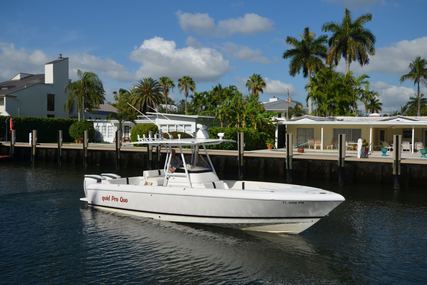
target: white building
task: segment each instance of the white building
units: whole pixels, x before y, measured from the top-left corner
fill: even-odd
[[[45,64],[45,70],[44,74],[37,74],[19,73],[10,80],[0,83],[0,115],[5,116],[51,117],[68,117],[68,114],[65,112],[64,107],[67,96],[65,88],[69,81],[69,64],[68,59],[61,56],[57,59]]]
[[[147,112],[149,119],[139,116],[139,119],[135,120],[135,123],[140,124],[154,123],[161,129],[162,133],[171,132],[184,132],[193,135],[197,132],[197,124],[201,124],[206,126],[210,126],[215,118],[211,116],[189,115],[178,114],[162,113],[155,113]]]
[[[115,141],[115,133],[120,127],[120,122],[117,120],[94,120],[93,122],[96,133],[95,136],[95,140],[99,142],[112,143]],[[122,136],[121,141],[130,141],[130,130],[135,124],[129,121],[123,121],[122,124]]]

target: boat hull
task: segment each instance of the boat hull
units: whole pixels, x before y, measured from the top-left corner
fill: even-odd
[[[187,189],[159,189],[159,187],[142,187],[137,190],[133,187],[128,185],[108,185],[94,184],[94,188],[87,187],[85,201],[90,205],[105,210],[171,222],[205,224],[262,232],[298,234],[311,226],[341,203],[343,201],[315,200],[304,200],[286,199],[286,193],[267,192],[244,190]]]

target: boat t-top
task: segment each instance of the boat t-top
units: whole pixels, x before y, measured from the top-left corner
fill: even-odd
[[[166,159],[162,169],[144,170],[142,176],[130,177],[121,177],[116,174],[108,173],[97,175],[85,175],[84,182],[85,197],[80,199],[92,207],[130,215],[134,215],[171,222],[212,225],[260,232],[297,234],[305,230],[314,224],[345,200],[343,196],[332,192],[317,188],[290,184],[263,182],[243,180],[222,180],[218,177],[206,147],[220,144],[227,140],[221,138],[215,139],[208,139],[205,131],[199,131],[195,138],[184,139],[145,138],[135,143],[162,147],[166,152]]]

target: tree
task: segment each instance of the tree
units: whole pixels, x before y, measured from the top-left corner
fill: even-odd
[[[102,82],[96,74],[92,72],[83,72],[79,69],[77,73],[79,80],[69,83],[66,87],[66,91],[68,92],[68,96],[65,105],[65,110],[69,113],[73,110],[75,105],[77,106],[78,122],[82,118],[84,121],[84,113],[86,109],[89,111],[103,103],[105,99],[104,95],[105,93]]]
[[[175,87],[175,85],[173,81],[169,77],[163,76],[159,78],[159,82],[161,89],[163,95],[165,100],[165,104],[168,104],[168,99],[169,91]],[[167,109],[166,107],[166,113],[167,111],[168,107]]]
[[[114,118],[119,120],[120,121],[131,121],[135,119],[136,119],[137,115],[135,110],[128,105],[133,103],[132,102],[132,95],[130,91],[125,89],[120,88],[118,92],[113,92],[115,101],[112,105],[118,110],[117,114],[113,114]]]
[[[145,114],[150,108],[156,108],[158,104],[162,103],[162,97],[161,88],[159,82],[150,77],[148,78],[144,78],[138,82],[136,86],[131,90],[132,98],[132,104],[138,109]]]
[[[409,64],[410,72],[401,76],[400,81],[402,82],[406,80],[412,80],[417,86],[417,92],[416,96],[417,100],[417,116],[420,116],[421,106],[420,86],[420,82],[427,83],[427,63],[425,59],[418,56]]]
[[[369,55],[375,55],[375,36],[367,29],[363,26],[368,22],[372,20],[372,15],[368,13],[359,17],[353,22],[351,16],[349,9],[345,9],[344,16],[341,23],[328,22],[323,25],[322,29],[326,32],[332,32],[332,35],[329,39],[329,49],[327,55],[327,63],[337,65],[341,57],[345,58],[346,66],[346,74],[348,74],[350,70],[350,63],[357,60],[362,66],[369,63]]]
[[[263,91],[266,86],[266,84],[264,80],[261,75],[257,74],[252,74],[246,82],[246,86],[251,95],[254,96],[257,101],[259,97],[259,93],[263,93]]]
[[[418,105],[420,105],[420,115],[427,115],[427,99],[423,97],[425,96],[422,94],[420,94],[420,97],[419,101],[417,97],[410,97],[408,102],[401,108],[401,114],[409,116],[414,116],[417,114],[418,110]]]
[[[377,96],[373,96],[369,101],[367,106],[367,110],[371,113],[377,113],[381,112],[382,108],[382,104]]]
[[[185,113],[186,115],[188,111],[187,108],[187,99],[190,91],[193,92],[194,92],[196,88],[195,83],[191,77],[187,76],[182,76],[178,81],[178,87],[180,91],[184,93],[185,99]]]
[[[300,41],[293,37],[288,36],[286,39],[287,44],[291,45],[292,47],[284,52],[283,57],[285,59],[290,59],[289,70],[289,75],[294,76],[302,71],[304,77],[308,77],[310,82],[313,74],[324,66],[323,61],[326,57],[327,49],[325,45],[327,40],[327,35],[322,35],[316,38],[315,34],[306,27],[302,35]],[[311,113],[312,104],[308,101],[309,108]]]

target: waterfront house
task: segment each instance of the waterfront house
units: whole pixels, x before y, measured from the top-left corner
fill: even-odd
[[[197,124],[201,124],[207,126],[207,127],[211,126],[215,118],[211,116],[191,115],[176,114],[166,113],[159,113],[147,112],[147,117],[139,116],[135,123],[139,124],[146,123],[153,123],[157,125],[161,129],[162,133],[171,132],[184,132],[193,135],[197,130]]]
[[[95,136],[95,140],[99,142],[109,143],[113,143],[115,140],[115,132],[120,129],[120,121],[113,119],[108,120],[104,119],[98,119],[94,120],[92,119],[95,131],[96,131]],[[134,124],[133,122],[127,121],[122,121],[122,132],[121,141],[130,141],[130,131]]]
[[[0,116],[6,116],[47,117],[68,117],[68,114],[64,111],[64,106],[67,96],[65,88],[69,81],[69,65],[68,58],[64,58],[60,55],[58,59],[52,61],[45,64],[44,69],[44,74],[38,74],[20,73],[9,80],[0,83]]]
[[[418,117],[400,116],[382,117],[377,113],[367,117],[355,117],[345,116],[329,117],[303,116],[294,118],[287,120],[283,118],[277,118],[278,124],[286,126],[286,132],[293,134],[295,145],[321,150],[337,148],[337,140],[338,134],[346,134],[347,147],[351,148],[355,147],[359,138],[366,140],[371,151],[379,149],[382,146],[387,146],[392,145],[393,135],[402,135],[402,150],[413,152],[422,148],[427,145],[427,117]]]

